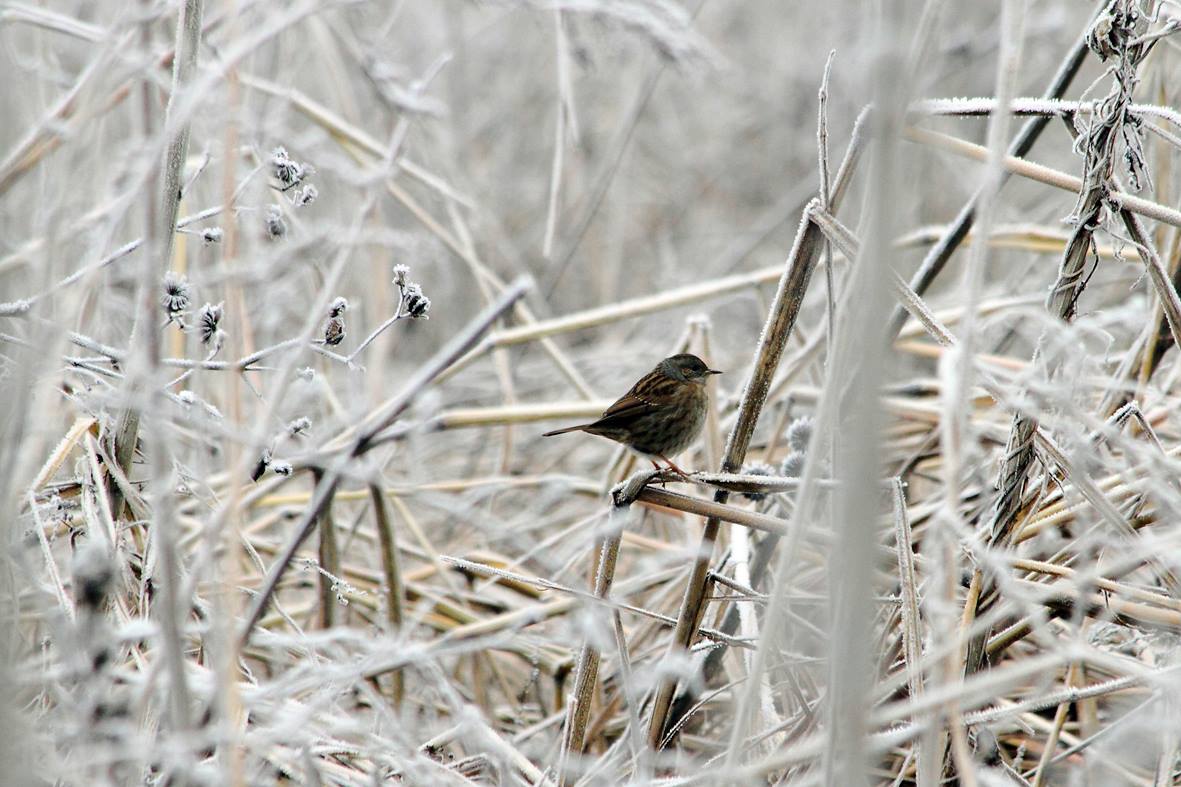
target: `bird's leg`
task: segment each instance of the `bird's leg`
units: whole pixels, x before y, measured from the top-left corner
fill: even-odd
[[[662,472],[667,468],[663,468],[653,459],[649,459],[655,469],[658,473]],[[660,482],[662,487],[666,486],[666,481],[662,478]]]
[[[660,459],[667,463],[668,467],[685,480],[690,481],[689,475],[681,469],[667,457],[661,454],[662,455],[658,455]]]

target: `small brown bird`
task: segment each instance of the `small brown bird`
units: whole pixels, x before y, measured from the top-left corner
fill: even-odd
[[[691,354],[678,354],[665,359],[606,410],[597,421],[544,433],[549,436],[578,431],[602,436],[620,443],[651,462],[659,470],[658,458],[683,477],[687,475],[668,458],[683,451],[691,445],[703,427],[708,406],[708,395],[704,386],[709,376],[722,373],[711,369],[699,358]]]

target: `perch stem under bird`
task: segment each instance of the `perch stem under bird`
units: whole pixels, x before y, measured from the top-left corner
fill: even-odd
[[[697,356],[690,354],[678,354],[663,360],[613,404],[594,422],[567,427],[545,433],[545,437],[572,432],[584,432],[604,437],[620,443],[635,453],[649,460],[659,470],[658,458],[681,477],[689,476],[669,458],[689,448],[704,426],[708,405],[707,378],[722,372],[710,368]]]

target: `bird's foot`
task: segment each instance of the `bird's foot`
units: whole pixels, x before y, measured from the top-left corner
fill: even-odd
[[[668,466],[668,468],[681,477],[684,481],[689,482],[692,480],[689,475],[669,459],[665,456],[661,455],[658,457],[663,460]]]

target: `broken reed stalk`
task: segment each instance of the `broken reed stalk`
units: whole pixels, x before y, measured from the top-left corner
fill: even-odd
[[[1066,324],[1072,321],[1079,296],[1086,285],[1085,269],[1093,244],[1093,233],[1102,225],[1104,212],[1111,197],[1110,188],[1117,142],[1121,138],[1136,79],[1136,68],[1151,48],[1151,42],[1134,41],[1135,30],[1124,15],[1122,26],[1114,21],[1104,43],[1115,42],[1119,61],[1112,75],[1112,86],[1106,98],[1091,118],[1091,124],[1085,135],[1084,161],[1082,185],[1074,217],[1075,227],[1061,262],[1058,277],[1046,303],[1046,311]],[[987,529],[988,548],[1008,549],[1016,525],[1026,480],[1035,456],[1034,437],[1039,422],[1033,414],[1018,412],[1014,416],[997,484],[999,491]],[[984,614],[985,608],[971,599],[993,599],[993,580],[986,581],[982,569],[977,566],[972,576],[968,602],[973,608],[965,606],[963,618],[967,621]],[[970,638],[964,660],[965,674],[977,672],[983,665],[989,634],[987,629]],[[1044,336],[1034,351],[1032,363],[1037,364],[1043,353]],[[1057,364],[1051,358],[1048,372],[1051,377]],[[1130,6],[1126,1],[1111,4],[1111,8]]]
[[[823,247],[823,235],[809,217],[815,202],[805,210],[790,254],[770,308],[750,378],[744,390],[736,420],[727,441],[720,472],[733,474],[741,468],[749,443],[783,351],[801,307],[813,269]],[[711,516],[706,522],[679,611],[677,625],[669,646],[670,654],[685,652],[692,641],[705,605],[709,566],[721,521]],[[863,147],[863,127],[869,110],[863,110],[854,127],[849,146],[829,198],[831,209],[836,210],[845,194]],[[656,689],[647,734],[648,745],[654,749],[659,749],[669,722],[675,726],[679,719],[668,719],[668,713],[676,686],[676,681],[663,680]],[[725,503],[729,495],[724,489],[715,493],[715,503]]]
[[[571,783],[576,772],[568,763],[569,757],[580,758],[586,745],[585,736],[596,687],[601,654],[595,643],[596,637],[588,633],[579,655],[573,696],[570,702],[560,761],[560,787]],[[614,577],[622,535],[636,514],[630,504],[619,505],[612,502],[606,533],[601,540],[594,580],[594,594],[605,601],[609,597]],[[605,607],[598,607],[594,613],[613,614]]]
[[[398,556],[396,535],[384,494],[380,486],[373,484],[369,486],[369,494],[374,510],[375,523],[379,538],[383,571],[385,576],[386,592],[386,618],[391,634],[400,631],[404,621],[403,601],[404,593],[402,577]],[[400,707],[404,696],[404,672],[396,669],[391,675],[391,692],[395,707]]]
[[[787,533],[789,523],[783,519],[754,511],[733,506],[711,500],[669,491],[649,486],[641,490],[635,497],[636,501],[678,511],[714,519],[781,536]],[[719,490],[719,493],[729,494],[729,490]]]
[[[918,269],[909,281],[910,288],[922,296],[942,271],[951,257],[967,236],[975,222],[977,209],[985,190],[981,186],[963,207],[935,245],[928,251]],[[1043,95],[1047,99],[1060,99],[1066,92],[1085,59],[1088,51],[1085,29],[1063,60]],[[1052,118],[1048,116],[1033,118],[1027,121],[1009,147],[1007,155],[1019,158],[1025,156],[1032,148]],[[906,312],[900,307],[896,307],[889,323],[887,334],[891,341],[897,337],[906,320]],[[997,187],[998,192],[1009,175],[1006,171]],[[1105,5],[1105,0],[1101,0],[1100,6]]]

